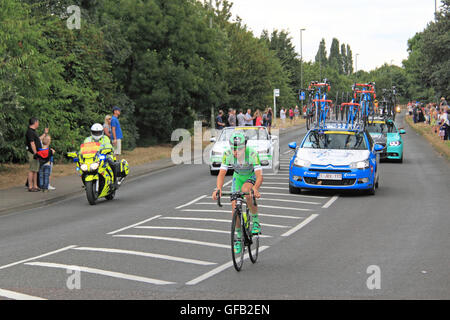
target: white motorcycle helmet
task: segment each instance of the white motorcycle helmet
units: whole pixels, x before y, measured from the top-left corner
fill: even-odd
[[[102,125],[100,123],[96,123],[92,125],[91,130],[92,137],[95,141],[99,141],[103,136],[104,132],[103,129],[104,129]]]

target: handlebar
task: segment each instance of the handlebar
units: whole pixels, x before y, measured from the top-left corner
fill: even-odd
[[[249,194],[251,193],[238,191],[239,192],[222,192],[222,196],[231,196],[235,195],[241,198],[242,198],[246,195],[251,195]],[[221,200],[220,202],[221,197],[219,193],[218,192],[219,190],[216,191],[217,199],[217,203],[219,207],[222,207]],[[254,207],[255,206],[257,206],[256,199],[253,190],[251,190],[252,199]]]

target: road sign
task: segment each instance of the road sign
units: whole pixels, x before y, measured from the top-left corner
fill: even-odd
[[[305,92],[300,92],[299,99],[300,100],[305,100]]]
[[[279,97],[280,95],[280,89],[274,89],[274,95],[275,97]]]

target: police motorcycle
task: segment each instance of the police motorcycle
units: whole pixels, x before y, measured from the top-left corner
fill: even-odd
[[[87,199],[90,205],[95,205],[98,198],[105,198],[108,200],[113,200],[116,192],[125,178],[129,173],[129,166],[127,161],[123,159],[118,163],[113,153],[113,147],[108,137],[103,134],[103,126],[97,122],[91,128],[92,135],[84,140],[83,144],[81,144],[79,152],[71,152],[67,153],[67,157],[72,159],[76,164],[76,169],[82,180],[86,193]]]

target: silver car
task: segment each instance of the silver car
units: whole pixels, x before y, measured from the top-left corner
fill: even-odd
[[[219,172],[223,155],[226,149],[229,148],[229,139],[235,130],[243,133],[247,139],[247,144],[255,149],[258,153],[263,169],[272,169],[279,168],[279,141],[277,136],[269,135],[266,127],[260,126],[243,126],[239,127],[227,127],[222,130],[218,138],[211,138],[211,142],[215,142],[210,151],[210,162],[209,166],[211,175],[217,174]]]

